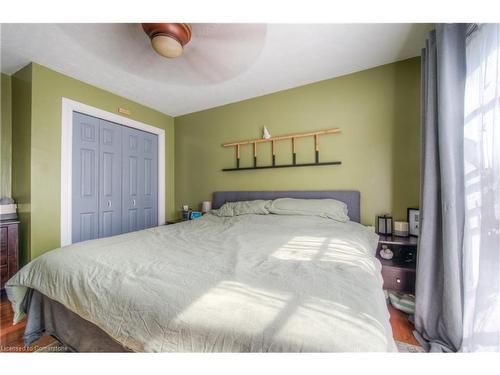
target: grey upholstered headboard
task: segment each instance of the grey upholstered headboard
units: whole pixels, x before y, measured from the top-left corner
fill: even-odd
[[[213,195],[212,207],[215,209],[219,208],[226,202],[240,201],[257,200],[257,199],[270,200],[280,198],[322,199],[335,199],[346,203],[348,210],[348,214],[351,221],[360,222],[360,193],[357,191],[344,191],[340,190],[338,191],[228,191],[214,192]]]

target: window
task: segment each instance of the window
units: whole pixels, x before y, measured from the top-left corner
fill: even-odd
[[[500,24],[485,24],[479,26],[469,37],[467,43],[467,73],[465,94],[464,149],[465,186],[466,200],[464,251],[463,263],[464,277],[464,338],[462,347],[463,351],[500,351]]]

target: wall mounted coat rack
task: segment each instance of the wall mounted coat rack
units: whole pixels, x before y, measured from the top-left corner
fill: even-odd
[[[320,162],[319,156],[320,146],[319,140],[320,136],[331,134],[336,134],[340,132],[340,128],[333,128],[319,131],[292,134],[267,138],[247,140],[222,144],[223,147],[235,147],[236,163],[236,168],[231,168],[221,169],[224,171],[235,171],[259,169],[279,168],[312,166],[333,165],[338,165],[342,163],[340,161]],[[305,137],[314,137],[315,151],[315,163],[297,163],[296,156],[296,139]],[[292,164],[288,164],[276,165],[276,142],[291,139],[292,143]],[[257,143],[271,143],[272,151],[272,165],[258,166],[257,163]],[[252,145],[253,149],[253,167],[240,167],[240,148],[245,145]]]

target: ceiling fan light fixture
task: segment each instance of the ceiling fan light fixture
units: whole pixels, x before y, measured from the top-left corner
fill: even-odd
[[[180,42],[176,39],[170,36],[166,35],[159,34],[154,36],[151,40],[152,47],[156,52],[162,56],[169,58],[175,58],[181,55],[183,51],[183,47]]]
[[[142,27],[144,31],[150,38],[153,49],[162,56],[169,58],[174,58],[180,56],[183,51],[183,47],[191,40],[191,26],[186,23],[143,23]]]

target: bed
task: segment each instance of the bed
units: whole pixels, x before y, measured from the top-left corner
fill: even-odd
[[[333,198],[346,203],[351,221],[344,223],[313,216],[253,215],[226,217],[207,215],[200,219],[76,244],[48,252],[28,264],[6,284],[7,294],[12,303],[17,322],[27,313],[26,343],[34,342],[45,330],[73,351],[134,352],[341,352],[396,351],[382,287],[381,267],[374,255],[378,236],[359,223],[359,193],[351,191],[309,191],[305,192],[215,192],[212,205],[217,208],[226,202],[287,197],[300,198]]]

